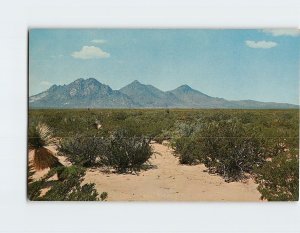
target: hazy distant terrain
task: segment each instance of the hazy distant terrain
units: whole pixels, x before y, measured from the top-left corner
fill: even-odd
[[[113,90],[107,85],[101,83],[92,77],[88,79],[79,79],[67,85],[54,85],[47,90],[34,96],[29,97],[29,107],[32,108],[212,108],[255,109],[275,109],[298,108],[297,105],[284,103],[262,102],[250,100],[230,101],[222,98],[212,97],[194,89],[187,85],[183,85],[171,91],[162,91],[151,85],[147,85],[143,84],[138,81],[133,82],[124,87],[119,90]]]

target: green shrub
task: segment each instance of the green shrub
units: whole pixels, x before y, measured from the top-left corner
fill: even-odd
[[[67,166],[60,166],[52,169],[42,178],[45,180],[49,179],[51,177],[56,174],[59,180],[62,181],[66,180],[70,178],[75,179],[81,179],[82,176],[84,176],[86,169],[83,167],[82,167],[75,165],[74,165],[66,167]]]
[[[233,114],[230,114],[229,110],[222,111],[218,112],[219,111],[215,112],[213,109],[212,112],[213,110],[212,114],[209,115],[205,117],[205,121],[208,122],[212,122],[225,121],[230,120],[233,116]]]
[[[74,166],[66,167],[61,166],[56,168],[51,169],[48,173],[42,180],[34,182],[28,184],[28,196],[29,200],[38,201],[95,201],[99,200],[99,195],[93,183],[81,185],[83,178],[85,174],[85,169],[81,167]],[[59,180],[55,181],[47,181],[48,178],[52,177],[57,172]],[[48,187],[51,189],[44,194],[46,195],[41,196],[41,189],[45,188]],[[105,200],[108,196],[106,192],[105,192],[100,195],[100,200]]]
[[[191,165],[199,163],[200,153],[199,146],[200,145],[195,142],[194,138],[190,137],[182,137],[178,139],[177,139],[175,143],[175,152],[178,157],[179,157],[179,162],[182,164],[186,164]]]
[[[31,200],[38,200],[40,195],[41,195],[41,189],[44,188],[45,184],[45,182],[43,181],[36,181],[34,182],[28,183],[27,191],[28,199]]]
[[[124,121],[121,126],[117,129],[115,130],[126,130],[127,134],[127,136],[133,137],[134,136],[141,136],[143,135],[141,131],[141,124],[136,120],[130,119],[128,119]]]
[[[107,140],[100,137],[89,137],[78,135],[77,136],[65,139],[64,138],[59,147],[59,152],[67,157],[69,161],[76,165],[84,166],[85,167],[89,167],[97,165],[100,159],[101,155],[106,153],[107,145]]]
[[[138,171],[140,170],[143,164],[149,160],[152,154],[150,143],[150,139],[147,139],[144,137],[131,136],[127,131],[123,130],[118,130],[113,135],[108,146],[107,153],[104,153],[101,157],[101,164],[106,166],[113,167],[117,172]]]
[[[165,130],[161,130],[163,131],[158,135],[157,135],[152,139],[155,141],[160,144],[162,144],[164,140],[170,140],[171,138],[171,136],[170,131]]]
[[[152,153],[150,144],[150,140],[142,136],[133,136],[131,131],[127,131],[121,129],[116,131],[110,138],[105,138],[77,136],[63,141],[59,148],[60,153],[65,154],[73,164],[86,167],[97,166],[103,166],[115,168],[117,172],[139,171],[141,167],[150,157]]]
[[[265,199],[269,201],[298,201],[299,197],[299,157],[295,155],[290,155],[287,153],[282,153],[272,159],[272,161],[267,162],[261,167],[255,170],[256,176],[256,182],[259,184],[258,189],[261,194],[261,199]]]
[[[192,137],[200,131],[202,126],[203,126],[203,123],[200,118],[196,118],[195,121],[191,122],[185,122],[177,121],[175,122],[173,127],[168,132],[170,142],[172,147],[176,150],[176,144],[178,144],[179,143],[181,138],[185,138]]]
[[[161,134],[156,136],[152,139],[157,143],[162,144],[165,139],[165,137]]]
[[[228,121],[223,121],[208,123],[200,132],[197,139],[197,142],[200,146],[200,161],[204,163],[208,167],[211,172],[215,172],[223,176],[228,181],[232,181],[242,179],[245,173],[251,173],[255,167],[262,165],[265,160],[266,152],[264,145],[264,141],[257,133],[252,131],[236,120],[226,120]]]
[[[249,124],[254,122],[257,121],[257,115],[255,113],[251,112],[242,112],[239,116],[238,118],[240,119],[241,123],[245,124]]]
[[[96,189],[95,188],[95,184],[85,184],[81,186],[80,181],[74,178],[70,178],[62,182],[56,182],[46,194],[42,197],[40,197],[40,200],[45,201],[95,201],[99,200],[98,195],[99,195]]]
[[[61,180],[66,180],[70,178],[79,179],[85,174],[85,169],[83,167],[79,167],[75,165],[67,167],[61,167],[57,169],[58,171],[57,170],[58,179]]]
[[[201,130],[202,122],[201,123],[200,119],[196,119],[198,120],[194,122],[188,122],[190,123],[184,122],[176,122],[175,127],[174,125],[175,132],[176,130],[177,135],[185,137],[190,137],[194,135],[200,131]]]
[[[124,121],[128,116],[126,112],[122,111],[116,111],[118,112],[114,112],[113,117],[114,120],[120,121]]]

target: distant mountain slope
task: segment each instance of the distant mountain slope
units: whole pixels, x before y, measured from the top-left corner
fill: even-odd
[[[229,101],[237,106],[235,107],[237,108],[256,109],[295,109],[299,108],[299,106],[292,104],[285,103],[267,102],[263,102],[251,100],[242,100],[238,101]]]
[[[139,107],[139,105],[133,102],[128,96],[123,94],[119,91],[113,90],[108,86],[101,83],[95,79],[91,78],[85,80],[83,79],[79,79],[67,85],[60,86],[54,85],[46,91],[39,94],[33,96],[29,98],[29,106],[33,108],[98,108],[122,108]]]
[[[178,107],[183,106],[183,104],[173,93],[169,92],[164,92],[151,85],[146,85],[142,84],[136,80],[135,81],[120,89],[119,91],[128,96],[135,102],[139,103],[141,106],[148,107]]]
[[[199,91],[193,89],[187,85],[183,85],[173,90],[168,92],[173,94],[182,102],[184,106],[192,106],[195,108],[233,108],[237,106],[233,103],[231,103],[231,102],[221,98],[211,97]]]
[[[187,85],[183,85],[173,90],[164,92],[151,85],[146,85],[139,82],[135,81],[124,87],[119,90],[113,90],[107,85],[101,83],[93,78],[87,79],[79,79],[67,85],[54,85],[47,90],[39,94],[29,97],[29,107],[32,108],[213,108],[256,109],[273,109],[300,108],[296,105],[282,103],[262,102],[250,100],[230,101],[222,98],[212,97],[193,89]]]

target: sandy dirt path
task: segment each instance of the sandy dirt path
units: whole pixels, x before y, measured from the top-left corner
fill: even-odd
[[[257,186],[251,178],[244,183],[236,182],[226,183],[220,176],[208,174],[204,165],[188,166],[179,164],[178,159],[173,154],[173,150],[166,145],[162,145],[154,142],[152,146],[155,153],[150,161],[156,168],[150,169],[146,171],[141,171],[139,175],[125,174],[116,174],[112,173],[106,174],[98,170],[89,169],[86,174],[84,183],[94,182],[99,193],[104,192],[108,192],[108,201],[259,201],[260,195],[256,188]]]

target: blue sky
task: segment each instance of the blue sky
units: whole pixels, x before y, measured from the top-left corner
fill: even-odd
[[[54,84],[67,84],[79,78],[86,78],[93,77],[117,90],[135,80],[145,84],[151,84],[164,91],[173,89],[181,85],[186,84],[210,96],[221,97],[232,100],[250,99],[264,101],[285,102],[299,104],[300,34],[297,30],[218,30],[188,29],[169,30],[131,29],[31,29],[29,36],[29,94],[33,95],[45,90]]]

